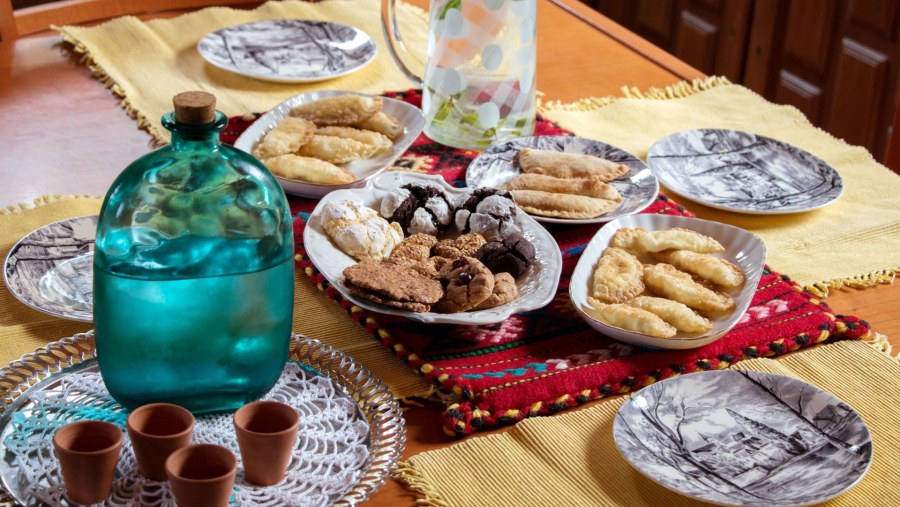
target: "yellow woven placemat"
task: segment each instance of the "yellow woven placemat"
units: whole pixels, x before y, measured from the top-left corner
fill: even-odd
[[[380,377],[398,397],[428,396],[432,388],[400,359],[366,332],[363,328],[349,318],[339,305],[327,299],[302,272],[296,271],[295,278],[294,330],[345,351]],[[5,364],[52,341],[91,329],[93,324],[68,321],[47,315],[32,309],[16,299],[4,284],[0,290],[0,366]],[[0,210],[0,259],[4,259],[13,245],[26,234],[44,225],[68,218],[98,213],[102,202],[99,198],[83,196],[67,197],[52,196],[39,199],[33,207],[16,206]]]
[[[617,398],[585,409],[556,416],[522,421],[506,433],[471,439],[440,450],[421,453],[402,465],[394,476],[424,496],[421,505],[466,507],[471,506],[484,507],[568,505],[591,506],[705,506],[709,504],[692,500],[663,488],[634,470],[617,451],[612,437],[612,425],[617,410],[627,398]],[[871,469],[861,482],[850,491],[822,505],[888,507],[900,505],[897,471],[900,467],[900,447],[897,442],[898,396],[900,389],[900,365],[898,361],[862,342],[842,342],[798,353],[779,360],[761,359],[742,361],[734,369],[764,371],[799,378],[833,393],[858,411],[870,429],[874,445],[874,459]]]
[[[876,162],[865,149],[849,145],[812,125],[797,108],[775,105],[744,87],[730,84],[720,77],[693,83],[680,83],[662,90],[639,91],[626,89],[624,98],[589,99],[573,104],[545,104],[542,111],[544,115],[582,136],[597,139],[620,147],[644,159],[654,142],[674,132],[699,128],[721,128],[748,131],[778,139],[802,148],[830,163],[843,177],[845,191],[838,201],[822,209],[798,214],[761,216],[724,212],[682,200],[697,217],[731,224],[752,231],[763,239],[767,247],[767,262],[824,297],[829,289],[847,284],[858,287],[891,281],[900,267],[900,177]]]
[[[133,16],[120,17],[95,27],[64,26],[58,29],[64,39],[85,55],[88,65],[96,75],[120,97],[126,110],[160,142],[168,142],[169,134],[160,124],[161,116],[172,109],[172,97],[181,91],[200,90],[214,93],[218,100],[217,108],[229,116],[266,111],[291,96],[307,91],[323,89],[351,90],[368,93],[407,89],[412,85],[392,60],[382,33],[379,0],[331,0],[315,3],[286,0],[268,2],[253,10],[242,10],[224,7],[211,7],[170,19],[161,19],[144,22]],[[372,37],[378,48],[375,60],[363,69],[345,76],[317,83],[303,84],[273,83],[241,76],[219,69],[205,62],[196,49],[197,42],[208,33],[228,26],[262,20],[281,18],[313,19],[339,22],[357,27]],[[427,15],[416,7],[400,2],[397,8],[398,21],[407,48],[424,53],[427,31]]]

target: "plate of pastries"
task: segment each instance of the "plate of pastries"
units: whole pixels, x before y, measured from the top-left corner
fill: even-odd
[[[522,209],[540,222],[571,224],[602,223],[640,212],[652,203],[659,191],[658,180],[646,164],[635,156],[617,147],[598,141],[572,136],[535,136],[519,138],[494,146],[477,157],[467,169],[466,184],[471,187],[486,186],[508,190]]]
[[[574,270],[570,285],[570,297],[574,306],[587,323],[607,336],[636,345],[669,349],[686,349],[699,347],[715,341],[736,325],[749,307],[765,264],[766,251],[763,242],[755,235],[742,229],[721,223],[692,218],[655,214],[641,214],[618,219],[601,228],[585,248]]]
[[[311,198],[319,198],[334,190],[361,187],[370,179],[394,163],[410,146],[424,127],[424,117],[421,110],[403,101],[379,96],[329,90],[323,90],[296,95],[278,105],[253,123],[235,142],[235,147],[251,154],[262,162],[276,177],[286,193]]]
[[[325,196],[311,214],[304,232],[304,246],[311,261],[342,295],[362,308],[379,313],[397,315],[423,322],[477,325],[501,322],[514,313],[541,308],[551,301],[557,289],[563,261],[557,243],[548,231],[516,206],[509,192],[487,187],[454,189],[442,177],[399,171],[387,171],[369,180],[363,188],[338,190]]]

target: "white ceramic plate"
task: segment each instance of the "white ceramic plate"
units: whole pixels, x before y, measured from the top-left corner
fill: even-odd
[[[534,245],[536,253],[534,266],[517,280],[520,294],[513,302],[491,309],[458,313],[414,312],[393,308],[351,295],[344,284],[343,269],[358,262],[335,246],[324,231],[321,220],[321,209],[331,201],[355,200],[377,211],[381,200],[390,190],[409,183],[434,186],[443,189],[450,199],[458,200],[467,190],[451,187],[442,177],[399,171],[385,172],[371,180],[361,189],[348,189],[332,192],[323,198],[312,213],[304,231],[304,245],[309,258],[325,277],[344,297],[360,307],[378,313],[401,316],[426,323],[438,323],[472,325],[492,324],[506,320],[511,314],[541,308],[551,301],[558,286],[562,265],[561,253],[556,242],[547,230],[524,213],[517,213],[517,221],[523,231],[523,235]]]
[[[332,191],[347,188],[358,188],[365,185],[366,181],[391,165],[404,153],[420,134],[424,126],[424,116],[421,110],[404,101],[383,97],[382,112],[398,119],[404,126],[404,134],[395,141],[391,149],[375,157],[351,162],[344,166],[359,179],[351,183],[340,185],[321,185],[276,177],[286,193],[311,198],[320,198]],[[250,153],[263,136],[285,118],[294,107],[323,98],[350,93],[345,91],[324,90],[300,94],[289,98],[255,121],[237,140],[234,147]]]
[[[93,254],[98,216],[84,216],[52,223],[30,232],[12,247],[5,261],[4,270],[4,280],[11,293],[23,303],[37,310],[60,318],[85,322],[93,322],[92,291]]]
[[[571,278],[569,293],[574,306],[582,317],[591,327],[612,338],[635,345],[671,349],[689,349],[703,346],[716,340],[733,327],[745,313],[751,302],[764,268],[766,253],[765,245],[757,236],[742,229],[721,223],[686,217],[656,214],[643,214],[620,218],[607,224],[598,231],[582,253]],[[619,229],[641,227],[649,231],[679,227],[693,230],[714,238],[725,247],[725,252],[718,255],[738,266],[747,278],[742,288],[729,293],[735,302],[735,310],[712,320],[713,328],[710,333],[699,335],[680,332],[670,339],[657,338],[611,326],[593,318],[582,309],[590,306],[588,302],[593,272],[600,257],[609,244],[611,237]]]
[[[514,177],[521,172],[514,158],[523,147],[589,155],[603,158],[629,166],[629,172],[617,179],[609,182],[622,196],[623,200],[615,209],[604,215],[588,219],[567,219],[532,215],[536,221],[547,223],[577,224],[603,223],[625,216],[637,213],[649,206],[658,195],[659,185],[656,177],[644,162],[633,155],[614,146],[593,140],[570,136],[536,136],[519,138],[495,146],[479,155],[469,166],[466,172],[466,185],[472,187],[495,187],[501,183]]]
[[[801,149],[780,141],[750,133],[731,130],[702,129],[675,133],[656,142],[649,151],[648,163],[662,184],[680,196],[717,209],[750,214],[782,214],[803,212],[821,208],[837,200],[843,192],[843,184],[840,176],[829,164]]]
[[[291,83],[313,82],[342,76],[363,68],[373,60],[376,54],[376,45],[369,35],[357,28],[339,23],[314,20],[286,19],[276,19],[236,25],[207,34],[198,43],[197,50],[207,62],[221,69],[245,76],[268,81]]]
[[[618,449],[630,464],[648,478],[673,491],[719,505],[746,507],[797,507],[818,504],[849,490],[862,479],[872,463],[872,442],[868,428],[857,412],[832,394],[794,378],[761,372],[729,371],[709,371],[680,376],[658,382],[635,393],[619,410],[614,421],[613,434]]]

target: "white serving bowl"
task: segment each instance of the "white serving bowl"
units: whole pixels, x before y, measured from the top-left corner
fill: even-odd
[[[740,228],[716,222],[678,216],[655,214],[639,214],[620,218],[610,222],[600,229],[591,240],[583,252],[572,275],[569,290],[571,301],[582,318],[592,327],[607,336],[634,345],[667,349],[687,349],[700,347],[709,344],[722,336],[734,326],[750,306],[765,264],[766,252],[765,246],[759,237]],[[717,255],[737,265],[744,273],[746,280],[741,288],[728,293],[735,301],[735,310],[711,320],[714,328],[709,333],[701,334],[677,333],[673,338],[657,338],[608,325],[590,316],[584,309],[590,307],[588,301],[593,273],[600,257],[609,244],[612,236],[618,229],[641,227],[649,231],[679,227],[693,230],[716,239],[725,247],[725,252]]]
[[[320,198],[334,190],[363,187],[367,181],[394,163],[411,145],[422,131],[425,121],[422,111],[409,103],[400,100],[382,97],[382,111],[387,115],[396,118],[404,127],[404,134],[394,142],[391,149],[374,157],[353,161],[343,165],[358,178],[351,183],[339,185],[325,185],[292,180],[275,176],[286,193],[311,198]],[[321,90],[296,95],[286,100],[258,119],[240,135],[234,145],[238,149],[250,153],[263,137],[287,116],[294,107],[323,98],[351,93],[345,91]]]
[[[457,200],[469,190],[452,187],[441,177],[400,171],[392,171],[381,174],[367,182],[365,188],[339,190],[328,194],[320,201],[312,213],[304,231],[304,246],[310,259],[323,275],[344,297],[360,307],[377,313],[400,316],[426,323],[477,325],[499,323],[515,313],[538,309],[549,303],[555,295],[562,269],[562,257],[557,243],[548,231],[520,209],[516,220],[521,227],[524,235],[534,246],[536,253],[535,263],[529,271],[518,278],[519,296],[509,303],[490,309],[457,313],[413,312],[382,305],[350,294],[344,283],[343,270],[358,261],[332,244],[322,225],[321,210],[327,203],[345,200],[357,201],[378,211],[380,201],[390,190],[410,183],[434,186],[443,189],[450,199]]]

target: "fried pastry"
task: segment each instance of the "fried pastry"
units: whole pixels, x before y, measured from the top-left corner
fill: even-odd
[[[687,250],[699,253],[720,253],[725,251],[724,247],[715,239],[692,230],[681,228],[672,228],[654,231],[650,231],[641,235],[636,241],[639,247],[645,251],[654,253],[666,250]]]
[[[672,265],[661,263],[645,267],[643,280],[647,287],[654,293],[684,304],[695,309],[708,311],[721,312],[733,309],[735,305],[734,300],[728,295],[711,290],[693,280],[691,275],[678,270]]]
[[[609,246],[611,246],[638,253],[643,253],[641,248],[637,243],[637,238],[646,233],[646,229],[639,227],[637,228],[621,228],[616,231],[611,238]]]
[[[292,180],[297,180],[315,184],[334,185],[350,183],[357,179],[349,170],[319,159],[291,154],[286,154],[266,159],[262,161],[270,171],[277,176]]]
[[[593,273],[591,296],[603,302],[610,303],[624,303],[638,296],[644,289],[644,284],[642,280],[644,267],[638,259],[624,250],[613,247],[605,249]]]
[[[535,174],[523,173],[497,186],[507,190],[536,190],[553,193],[572,194],[620,202],[622,198],[618,191],[613,187],[596,179],[574,178],[559,178],[542,174]]]
[[[384,135],[377,132],[350,127],[338,126],[328,126],[317,129],[316,134],[356,140],[365,144],[373,146],[375,150],[374,154],[381,153],[390,149],[393,145],[392,141]]]
[[[253,156],[261,160],[277,156],[296,152],[300,147],[312,138],[316,129],[315,125],[311,122],[302,118],[286,117],[267,133],[252,151]]]
[[[316,158],[334,164],[343,164],[351,161],[369,157],[376,153],[377,147],[358,141],[354,139],[315,134],[307,143],[300,147],[297,154],[302,156]]]
[[[582,154],[566,153],[549,150],[523,148],[519,153],[519,165],[523,172],[541,174],[562,178],[587,178],[596,179],[602,182],[607,182],[622,176],[628,172],[628,166],[600,158]]]
[[[697,314],[687,306],[678,302],[663,298],[647,296],[639,296],[628,303],[629,305],[649,311],[675,327],[677,330],[688,333],[705,333],[712,330],[712,323],[707,319]]]
[[[364,122],[381,110],[383,101],[380,97],[376,97],[353,94],[344,94],[324,98],[308,103],[299,105],[291,110],[290,115],[307,119],[319,126],[339,125],[348,126]]]
[[[512,190],[511,192],[517,205],[525,211],[531,214],[552,217],[576,219],[582,219],[593,218],[607,213],[615,208],[619,204],[613,200],[600,199],[578,195],[553,193],[536,190]]]
[[[668,250],[654,254],[657,258],[682,270],[693,274],[716,285],[729,289],[734,289],[742,286],[745,281],[745,276],[739,267],[724,259],[710,255],[684,250]]]
[[[606,304],[591,300],[592,307],[583,308],[589,315],[608,325],[657,338],[671,338],[677,333],[677,329],[652,312],[624,304]]]
[[[404,134],[404,125],[397,119],[387,115],[383,112],[379,111],[366,120],[354,125],[355,127],[380,133],[384,135],[393,141],[398,139]]]

